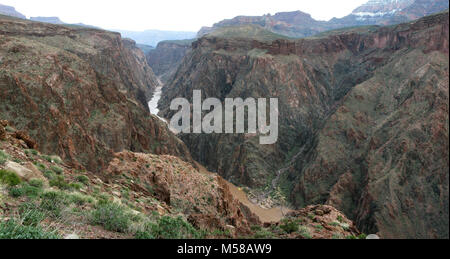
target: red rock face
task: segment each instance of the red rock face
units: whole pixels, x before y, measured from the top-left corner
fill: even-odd
[[[167,106],[173,98],[181,96],[191,99],[193,89],[201,89],[206,97],[224,98],[229,97],[277,97],[280,101],[280,138],[276,145],[268,147],[259,146],[252,137],[241,135],[187,135],[182,137],[196,159],[229,180],[252,187],[267,187],[280,168],[289,167],[278,181],[290,194],[291,201],[300,208],[310,204],[328,203],[345,212],[364,233],[378,232],[385,237],[448,237],[448,182],[448,132],[448,92],[448,39],[449,25],[447,12],[421,19],[412,23],[388,27],[359,28],[329,33],[313,39],[291,40],[275,39],[271,41],[217,36],[206,36],[193,43],[193,50],[184,60],[174,78],[170,80],[162,99],[162,113],[170,117]]]
[[[143,53],[135,47],[134,42],[120,39],[120,34],[91,29],[76,29],[67,27],[6,18],[0,18],[1,71],[0,76],[0,114],[17,128],[25,130],[36,140],[41,151],[60,155],[65,160],[78,167],[86,167],[93,171],[100,171],[102,167],[106,166],[113,152],[124,150],[144,151],[161,154],[174,154],[189,159],[188,152],[182,143],[168,131],[164,124],[148,114],[147,102],[156,84],[156,79],[146,61]]]

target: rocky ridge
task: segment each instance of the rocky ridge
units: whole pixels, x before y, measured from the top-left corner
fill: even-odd
[[[295,38],[309,37],[328,30],[358,26],[373,25],[388,25],[397,24],[413,20],[445,10],[449,8],[449,3],[445,0],[389,0],[385,1],[371,0],[365,4],[357,8],[350,14],[342,18],[334,18],[328,21],[318,21],[313,19],[310,15],[300,11],[278,13],[274,15],[254,16],[240,16],[218,22],[211,27],[204,27],[198,32],[198,38],[212,32],[222,27],[236,26],[252,24],[260,26],[275,33]]]

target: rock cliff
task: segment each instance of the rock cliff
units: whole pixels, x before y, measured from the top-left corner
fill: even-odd
[[[180,40],[178,41],[164,41],[159,43],[155,49],[149,51],[146,57],[149,65],[153,70],[156,75],[160,77],[163,82],[167,81],[167,79],[171,77],[178,67],[184,57],[191,47],[191,45],[194,40]]]
[[[183,143],[174,136],[161,121],[149,114],[147,104],[158,81],[147,63],[144,55],[131,40],[121,39],[120,34],[100,30],[70,26],[62,26],[1,17],[0,22],[0,114],[17,128],[25,130],[35,139],[43,152],[57,154],[74,166],[87,168],[93,171],[101,171],[108,163],[113,153],[125,150],[177,155],[189,160],[190,156]]]

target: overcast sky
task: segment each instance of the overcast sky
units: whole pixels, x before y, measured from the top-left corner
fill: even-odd
[[[203,26],[210,26],[216,22],[228,18],[232,18],[239,15],[261,15],[269,13],[273,14],[277,12],[300,10],[311,14],[313,18],[320,20],[328,20],[334,17],[342,17],[350,13],[354,9],[369,0],[161,0],[157,1],[151,0],[24,0],[0,0],[1,4],[13,6],[20,12],[26,16],[58,16],[63,21],[69,23],[83,23],[97,26],[107,29],[118,29],[139,31],[150,29],[187,31],[197,31]]]

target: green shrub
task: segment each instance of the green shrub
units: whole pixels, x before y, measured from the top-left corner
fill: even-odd
[[[44,177],[45,177],[50,180],[55,178],[56,176],[56,175],[53,171],[47,170],[43,172]]]
[[[367,237],[367,235],[365,234],[360,234],[358,237],[358,239],[366,239]]]
[[[155,235],[154,237],[153,234],[149,231],[137,231],[135,234],[135,239],[145,240],[156,239]]]
[[[340,223],[336,222],[332,222],[328,224],[331,226],[337,227],[340,226]]]
[[[6,170],[0,170],[0,182],[1,182],[8,185],[9,186],[16,186],[21,183],[21,180],[17,174],[13,172]]]
[[[254,234],[253,238],[256,239],[271,239],[275,238],[275,234],[267,230],[263,229],[260,230],[259,230]]]
[[[36,178],[29,180],[29,182],[28,182],[30,186],[38,188],[43,188],[44,186],[44,181],[40,179],[34,179]]]
[[[296,221],[289,219],[285,219],[281,221],[280,228],[285,232],[289,234],[294,232],[298,231],[299,227],[299,225]]]
[[[19,213],[22,221],[22,224],[28,226],[38,226],[46,217],[46,215],[35,202],[29,202],[21,205],[19,209]]]
[[[55,231],[50,232],[45,230],[39,226],[28,226],[20,224],[17,220],[8,220],[10,221],[0,223],[0,239],[57,239],[61,238]]]
[[[62,159],[58,156],[51,156],[52,162],[57,164],[61,164],[62,163]]]
[[[336,234],[333,234],[332,239],[342,239],[342,235],[338,233],[334,233]]]
[[[6,163],[6,162],[9,158],[9,156],[2,150],[0,150],[0,165],[2,165]]]
[[[314,227],[318,230],[320,231],[324,229],[325,228],[321,225],[315,225]]]
[[[255,232],[262,230],[262,227],[258,225],[252,225],[251,228],[252,231]]]
[[[46,155],[42,155],[41,157],[48,162],[52,163],[52,161],[51,157]]]
[[[20,197],[24,195],[24,191],[23,188],[19,187],[11,187],[9,190],[9,195],[15,198],[16,198]]]
[[[82,187],[83,186],[79,183],[70,183],[69,186],[70,189],[73,190],[80,190]]]
[[[22,196],[24,195],[30,198],[35,198],[40,196],[43,191],[43,188],[41,187],[37,187],[29,185],[31,184],[26,183],[22,183],[20,186],[20,187],[22,190]]]
[[[44,172],[46,170],[46,166],[44,164],[40,163],[35,163],[35,166],[42,172]]]
[[[85,185],[88,185],[89,183],[89,178],[87,176],[81,175],[79,176],[77,176],[76,179],[77,181]]]
[[[80,194],[73,194],[69,196],[70,201],[75,204],[78,205],[83,205],[87,203],[94,203],[94,199],[92,197]]]
[[[61,175],[64,171],[63,169],[55,165],[52,165],[50,169],[58,175]]]
[[[42,158],[47,161],[51,163],[61,164],[62,162],[61,158],[58,156],[51,156],[43,155]]]
[[[195,229],[192,225],[183,220],[181,217],[173,218],[165,216],[158,219],[156,223],[151,223],[147,224],[144,231],[138,231],[135,236],[136,238],[145,239],[193,239],[201,237],[201,233]]]
[[[69,184],[66,182],[64,177],[60,175],[58,175],[49,181],[49,185],[53,187],[56,187],[62,190],[66,190],[70,188]]]
[[[124,233],[128,231],[131,223],[131,215],[126,212],[125,208],[117,204],[109,202],[103,202],[98,204],[96,209],[91,213],[90,222],[94,225],[99,225],[103,226],[106,230]]]
[[[303,238],[307,239],[311,239],[312,237],[307,227],[303,226],[301,226],[299,232],[299,233]]]
[[[57,218],[61,216],[62,210],[69,205],[70,201],[69,197],[65,194],[61,192],[54,191],[50,191],[45,193],[42,195],[42,201],[40,206],[43,210],[47,212],[49,216],[53,218]]]

